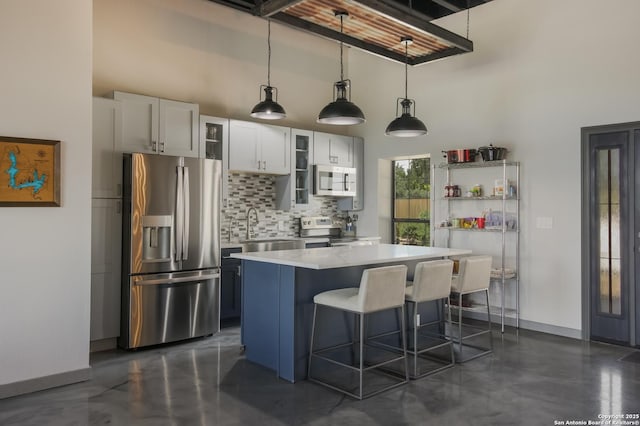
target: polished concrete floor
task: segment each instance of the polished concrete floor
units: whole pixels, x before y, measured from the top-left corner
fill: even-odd
[[[93,378],[89,381],[0,401],[0,425],[253,425],[553,425],[568,421],[593,421],[608,415],[632,415],[640,413],[640,355],[632,349],[597,343],[590,343],[529,331],[508,329],[504,334],[494,333],[494,353],[433,375],[363,401],[354,400],[307,381],[291,384],[277,379],[274,373],[244,360],[239,346],[239,329],[234,326],[210,338],[148,350],[133,352],[114,351],[94,354],[91,361]]]

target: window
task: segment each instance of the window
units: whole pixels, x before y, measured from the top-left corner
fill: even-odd
[[[393,172],[393,210],[392,214],[393,238],[394,243],[401,244],[427,246],[430,241],[430,159],[427,157],[414,159],[398,160],[392,162]]]

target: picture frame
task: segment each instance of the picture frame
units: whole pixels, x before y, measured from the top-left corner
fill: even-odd
[[[30,207],[34,206],[49,207],[60,207],[60,141],[39,139],[32,139],[0,136],[0,207]]]

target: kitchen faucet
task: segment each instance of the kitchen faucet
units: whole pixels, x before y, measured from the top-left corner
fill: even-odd
[[[249,240],[251,239],[251,222],[250,220],[251,216],[251,212],[255,213],[255,223],[257,224],[259,223],[259,219],[257,211],[255,208],[252,207],[247,210],[246,217],[247,222],[246,225],[247,232],[246,239]]]

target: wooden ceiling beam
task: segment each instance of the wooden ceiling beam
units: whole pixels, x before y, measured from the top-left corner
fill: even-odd
[[[473,51],[473,43],[469,40],[461,36],[429,22],[429,18],[422,14],[412,9],[403,6],[388,0],[353,0],[354,3],[360,4],[389,18],[405,24],[423,32],[427,33],[463,50],[467,52]]]
[[[281,12],[272,16],[271,19],[293,27],[299,29],[337,41],[341,41],[346,44],[369,52],[381,56],[386,57],[395,61],[404,62],[405,58],[404,55],[388,50],[383,47],[374,44],[368,43],[364,41],[350,36],[296,17]]]
[[[275,14],[280,12],[289,7],[301,2],[302,0],[266,0],[256,6],[256,15],[263,17],[269,17]]]

